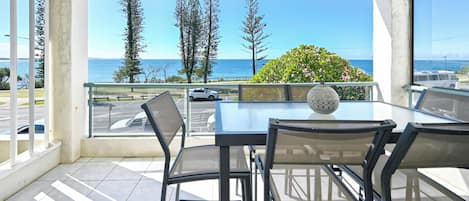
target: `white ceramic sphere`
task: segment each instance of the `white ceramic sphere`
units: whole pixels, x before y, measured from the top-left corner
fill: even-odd
[[[337,93],[333,88],[324,85],[320,85],[314,87],[310,89],[307,95],[307,101],[310,107],[316,112],[322,114],[330,114],[337,110],[337,109],[339,105],[340,99]]]

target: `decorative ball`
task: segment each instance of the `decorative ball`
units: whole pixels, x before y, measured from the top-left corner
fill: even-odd
[[[334,112],[338,108],[340,100],[338,95],[336,91],[332,88],[321,84],[310,89],[307,95],[307,101],[310,107],[316,112],[322,114],[329,114]]]

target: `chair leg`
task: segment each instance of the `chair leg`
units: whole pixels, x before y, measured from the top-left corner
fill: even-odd
[[[291,169],[288,169],[287,173],[288,183],[289,184],[288,187],[288,195],[291,196],[292,196],[293,188],[293,178],[294,180],[293,173],[293,169],[289,168]]]
[[[285,174],[284,181],[285,185],[284,186],[284,190],[286,195],[289,195],[288,187],[289,185],[289,181],[290,181],[288,177],[289,177],[288,175],[289,171],[288,168],[285,168]]]
[[[245,201],[247,201],[246,190],[246,181],[243,177],[241,180],[241,182],[242,196],[242,200]]]
[[[412,200],[412,196],[413,184],[413,180],[412,176],[407,176],[406,181],[406,199],[404,200]]]
[[[363,175],[365,195],[365,201],[373,201],[373,194],[372,177],[372,172],[366,167],[364,167],[363,171]]]
[[[416,177],[414,177],[414,184],[413,182],[414,186],[413,186],[415,197],[415,201],[420,201],[421,199],[420,194],[420,190],[419,179],[416,175]]]
[[[255,170],[254,179],[254,200],[257,201],[258,193],[258,188],[257,190],[258,184],[258,177],[257,179],[258,175],[258,173],[257,169],[258,171],[257,164],[255,168],[254,172]]]
[[[167,182],[165,181],[164,180],[162,184],[161,195],[161,201],[165,201],[166,199]]]
[[[390,172],[384,171],[383,170],[381,177],[381,181],[382,199],[384,201],[391,201],[391,181],[392,175]]]
[[[236,195],[239,196],[240,195],[239,192],[239,179],[236,179],[235,190]]]
[[[180,184],[177,184],[176,191],[176,196],[175,201],[179,201],[180,189]]]
[[[243,196],[246,201],[252,201],[252,189],[251,180],[251,176],[249,176],[245,178],[244,187]]]
[[[315,186],[314,192],[315,194],[314,200],[322,200],[322,183],[321,178],[322,180],[321,173],[321,168],[315,168],[314,170]],[[308,181],[310,181],[309,178]],[[309,169],[307,170],[309,171]],[[309,172],[307,173],[309,174]],[[310,185],[309,183],[308,185]]]
[[[263,168],[265,169],[264,172],[264,201],[269,201],[271,200],[270,195],[270,170],[267,168]]]
[[[333,189],[331,188],[333,188],[332,183],[332,178],[329,177],[328,188],[328,201],[331,201],[332,199],[332,193]]]

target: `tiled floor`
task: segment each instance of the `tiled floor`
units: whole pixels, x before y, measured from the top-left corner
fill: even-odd
[[[12,201],[49,201],[53,200],[60,201],[74,200],[85,201],[91,200],[104,201],[118,201],[122,200],[131,201],[160,201],[161,184],[164,162],[162,158],[82,158],[75,163],[59,165],[7,200]],[[291,172],[292,176],[288,181],[292,184],[293,191],[285,191],[287,181],[284,176],[285,170],[280,171],[281,174],[273,174],[273,180],[280,196],[284,200],[299,200],[305,196],[321,200],[344,200],[344,194],[340,192],[336,186],[331,186],[330,180],[323,174],[316,173],[314,169],[310,168],[314,174],[309,174],[309,179],[305,179],[305,174],[300,174],[295,170]],[[218,180],[184,183],[181,187],[180,200],[218,200]],[[406,186],[407,178],[415,178],[415,172],[399,172],[394,175],[392,184],[393,188],[392,192],[394,200],[405,200],[409,188],[414,190],[415,186]],[[430,185],[423,180],[418,179],[420,193],[417,194],[424,200],[431,198],[435,200],[448,200],[447,196],[438,191],[434,186]],[[231,180],[231,200],[242,200],[239,196],[235,195],[235,181]],[[167,200],[175,200],[175,186],[168,187]],[[259,185],[259,194],[258,200],[262,200],[262,185]],[[469,178],[469,172],[464,172],[459,178]],[[463,199],[469,199],[468,192],[462,192]],[[313,175],[322,175],[317,177]]]
[[[14,201],[25,201],[29,200],[44,201],[57,200],[55,201],[78,200],[82,201],[91,200],[114,201],[124,200],[133,201],[143,201],[160,200],[162,173],[164,162],[162,158],[82,158],[75,163],[60,165],[53,169],[25,188],[7,200]],[[212,180],[210,181],[192,182],[181,185],[180,200],[218,200],[218,180]],[[175,190],[176,184],[168,188],[167,198],[170,200],[175,200]],[[235,195],[234,190],[232,190],[231,198],[235,200],[241,200],[241,197]],[[233,181],[232,188],[234,189],[235,182]]]

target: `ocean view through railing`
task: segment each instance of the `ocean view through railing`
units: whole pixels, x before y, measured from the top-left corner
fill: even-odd
[[[239,93],[238,91],[239,85],[248,83],[214,83],[206,84],[196,83],[190,84],[168,83],[85,83],[85,87],[88,89],[89,121],[89,128],[88,133],[89,137],[124,136],[144,136],[153,135],[152,131],[146,121],[146,117],[140,107],[145,101],[165,91],[170,91],[182,115],[186,122],[186,127],[188,135],[212,135],[214,131],[214,121],[215,105],[216,101],[237,101]],[[325,84],[336,88],[342,99],[363,100],[381,100],[381,93],[378,84],[374,82],[330,82]],[[263,85],[314,86],[319,85],[319,83],[274,83],[270,84],[258,84]]]

